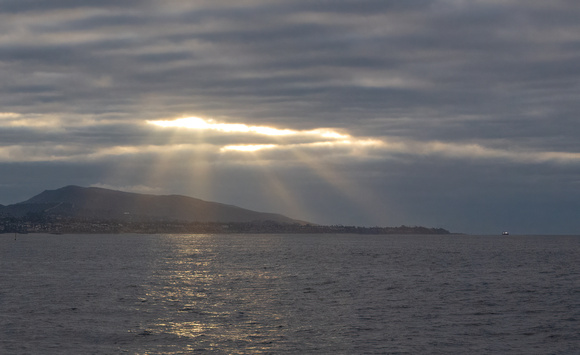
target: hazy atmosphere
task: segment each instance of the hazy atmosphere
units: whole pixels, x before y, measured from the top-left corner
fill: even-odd
[[[469,233],[579,234],[580,219],[580,3],[575,0],[474,0],[390,1],[380,0],[332,1],[292,0],[188,1],[174,0],[154,1],[0,0],[0,204],[17,203],[45,190],[72,184],[155,194],[180,194],[261,211],[273,212],[316,223],[373,226],[422,225]]]

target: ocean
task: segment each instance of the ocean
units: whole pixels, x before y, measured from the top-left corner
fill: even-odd
[[[280,354],[580,354],[580,236],[336,235],[21,235],[2,234],[0,238],[0,354]]]

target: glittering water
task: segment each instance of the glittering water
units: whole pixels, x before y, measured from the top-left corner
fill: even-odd
[[[140,354],[235,353],[450,354],[562,354],[579,353],[580,333],[580,237],[552,236],[356,236],[334,235],[20,235],[15,241],[13,235],[0,235],[0,354]]]

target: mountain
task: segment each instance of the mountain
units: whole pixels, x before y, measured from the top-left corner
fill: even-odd
[[[148,220],[158,220],[192,222],[263,222],[268,221],[291,224],[306,224],[279,214],[259,212],[241,208],[236,206],[206,201],[190,197],[178,195],[156,195],[132,193],[93,187],[68,186],[55,190],[47,190],[25,201],[16,204],[0,207],[0,215],[19,217],[29,215],[45,215],[75,217],[99,219]]]

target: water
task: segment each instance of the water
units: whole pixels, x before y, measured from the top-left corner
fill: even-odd
[[[577,354],[580,340],[580,237],[554,236],[367,236],[333,235],[20,235],[15,242],[13,235],[0,235],[0,354],[173,354],[206,353],[242,354],[258,353],[419,354]]]

